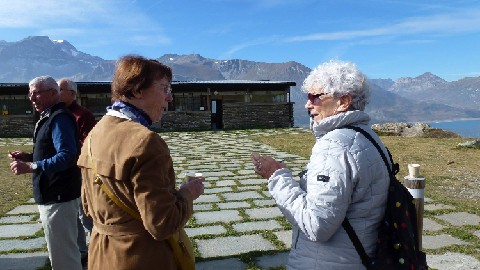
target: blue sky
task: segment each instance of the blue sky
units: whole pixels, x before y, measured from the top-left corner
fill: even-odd
[[[480,76],[480,1],[476,0],[255,0],[166,0],[162,1],[120,0],[18,0],[12,1],[0,0],[0,40],[11,42],[20,40],[28,36],[44,35],[54,39],[67,40],[80,51],[106,59],[113,60],[124,54],[133,53],[156,59],[166,53],[183,54],[199,54],[204,57],[222,60],[239,59],[275,63],[296,61],[312,68],[329,59],[337,59],[355,62],[369,78],[383,78],[416,77],[428,71],[448,81]]]

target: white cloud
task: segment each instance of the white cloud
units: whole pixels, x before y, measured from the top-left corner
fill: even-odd
[[[318,41],[337,40],[347,40],[367,37],[392,36],[408,37],[416,34],[429,35],[453,35],[461,33],[474,32],[480,32],[480,10],[466,10],[462,12],[443,14],[421,17],[415,17],[406,19],[401,22],[389,26],[359,30],[317,33],[306,35],[290,37],[283,40],[286,42]]]
[[[0,1],[0,30],[11,29],[25,30],[31,33],[27,35],[45,35],[57,39],[78,39],[88,36],[88,38],[106,39],[107,43],[116,42],[139,44],[167,44],[171,42],[170,38],[164,34],[163,27],[144,13],[141,9],[135,1],[117,0],[43,0],[39,1],[23,0]],[[94,40],[90,40],[91,43],[98,43]]]
[[[275,37],[263,38],[254,40],[238,44],[234,46],[220,56],[221,59],[225,59],[229,58],[237,52],[242,50],[246,48],[260,45],[274,43],[272,42],[278,41],[278,37],[274,36]]]

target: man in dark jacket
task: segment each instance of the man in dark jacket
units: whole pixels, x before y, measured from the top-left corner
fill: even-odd
[[[55,80],[47,75],[33,79],[29,84],[29,98],[36,111],[40,113],[40,118],[36,124],[33,139],[34,144],[33,153],[18,151],[10,152],[9,156],[12,160],[10,167],[13,173],[17,175],[28,173],[32,173],[33,194],[38,207],[44,231],[52,269],[65,269],[82,270],[77,242],[77,221],[81,182],[80,172],[76,164],[80,149],[78,129],[74,117],[64,104],[59,102],[59,88]]]
[[[96,122],[94,115],[86,108],[80,105],[76,101],[76,97],[78,93],[77,84],[73,81],[67,78],[62,78],[56,82],[58,83],[60,90],[60,99],[74,115],[79,131],[80,147],[82,146],[84,141],[91,129],[95,126]],[[93,223],[92,219],[86,216],[81,205],[79,206],[79,217],[77,220],[78,231],[77,242],[81,256],[82,267],[86,267],[88,264],[88,249],[86,241],[86,230],[90,236],[93,227]]]

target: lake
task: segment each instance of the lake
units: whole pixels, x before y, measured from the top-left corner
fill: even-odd
[[[480,138],[480,119],[469,119],[467,120],[444,121],[440,122],[426,122],[432,127],[441,129],[451,131],[464,137],[475,138]]]

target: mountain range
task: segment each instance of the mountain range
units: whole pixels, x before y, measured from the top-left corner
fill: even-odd
[[[427,72],[416,77],[406,77],[395,80],[387,79],[369,79],[372,91],[371,100],[366,110],[371,115],[373,123],[396,122],[416,122],[439,121],[469,118],[480,118],[480,77],[468,77],[452,82],[448,82],[429,72]],[[0,82],[7,83],[21,83],[30,81],[34,77],[47,74],[57,79],[63,77],[69,77],[76,81],[111,81],[113,74],[115,60],[107,60],[79,51],[66,40],[51,40],[46,36],[32,36],[16,42],[0,41]],[[303,81],[312,69],[294,61],[282,63],[268,63],[237,59],[223,60],[205,58],[197,54],[182,55],[172,54],[164,54],[157,59],[171,67],[174,74],[173,81],[234,80],[257,80],[294,81],[297,85],[291,89],[291,99],[294,103],[295,126],[308,126],[308,116],[304,108],[306,96],[300,89]]]

